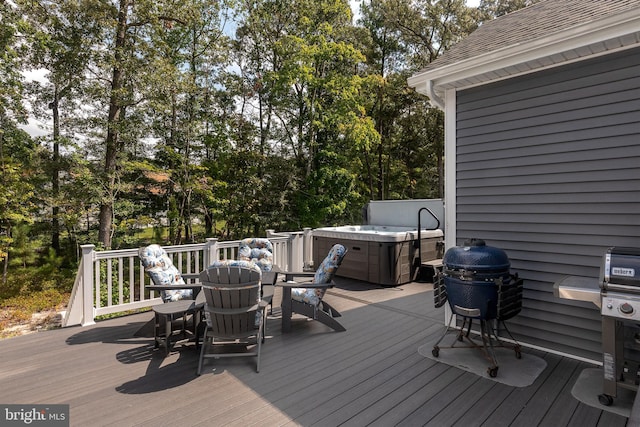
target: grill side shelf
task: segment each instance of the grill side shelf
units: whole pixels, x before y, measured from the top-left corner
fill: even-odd
[[[593,277],[573,276],[565,276],[554,284],[554,296],[561,298],[581,301],[592,302],[596,307],[601,308],[601,291],[598,278]]]

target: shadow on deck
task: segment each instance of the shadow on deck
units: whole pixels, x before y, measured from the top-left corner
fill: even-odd
[[[207,363],[202,376],[196,377],[197,354],[193,345],[177,346],[166,359],[161,351],[154,351],[151,337],[138,336],[153,315],[146,313],[104,321],[89,327],[76,327],[38,333],[0,341],[0,379],[5,386],[0,389],[0,404],[70,404],[70,425],[243,425],[361,426],[365,425],[502,426],[626,426],[627,418],[580,402],[573,397],[571,391],[580,373],[591,365],[555,355],[525,348],[522,352],[544,359],[547,366],[530,386],[514,387],[430,359],[418,353],[418,348],[443,332],[443,309],[434,309],[430,284],[412,283],[394,288],[383,288],[365,283],[341,279],[337,287],[325,296],[344,315],[340,320],[347,330],[339,334],[316,322],[293,318],[293,332],[282,336],[278,317],[269,318],[266,343],[263,348],[260,373],[256,375],[252,359],[221,359]]]

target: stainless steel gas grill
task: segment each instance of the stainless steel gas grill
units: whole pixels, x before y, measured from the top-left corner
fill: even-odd
[[[491,363],[486,372],[492,377],[497,376],[498,366],[494,351],[494,345],[507,346],[498,337],[496,329],[500,324],[515,344],[510,346],[514,349],[517,357],[521,357],[520,346],[510,334],[504,322],[521,312],[523,281],[516,276],[510,274],[510,262],[505,252],[500,249],[488,246],[482,240],[472,239],[465,242],[463,246],[450,248],[445,254],[443,260],[443,269],[434,282],[434,301],[436,308],[448,301],[452,314],[444,334],[433,347],[432,353],[434,357],[439,357],[440,348],[439,344],[451,329],[454,316],[461,316],[463,324],[456,334],[455,342],[448,348],[454,348],[456,341],[462,342],[466,339],[470,345],[456,348],[480,348]],[[470,337],[473,319],[479,320],[482,345],[476,344]]]
[[[604,255],[600,272],[602,331],[603,368],[604,374],[603,393],[599,395],[599,402],[604,405],[611,405],[619,387],[637,391],[640,384],[640,248],[630,248],[612,247]]]

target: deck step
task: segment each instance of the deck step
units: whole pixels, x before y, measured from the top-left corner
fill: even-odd
[[[435,260],[426,261],[421,263],[421,266],[426,267],[431,267],[435,269],[438,269],[443,267],[442,259],[433,259]]]

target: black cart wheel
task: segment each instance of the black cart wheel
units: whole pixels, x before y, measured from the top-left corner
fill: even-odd
[[[515,355],[517,359],[521,359],[522,358],[522,354],[520,350],[521,349],[516,349],[515,351]]]
[[[497,377],[498,369],[497,365],[496,367],[489,367],[487,370],[488,373],[491,378],[493,378]]]
[[[613,402],[613,398],[610,396],[606,394],[602,394],[598,395],[598,397],[599,403],[605,406],[610,406]]]
[[[438,346],[434,346],[434,348],[432,350],[432,355],[437,358],[438,356],[439,358],[439,348]]]

